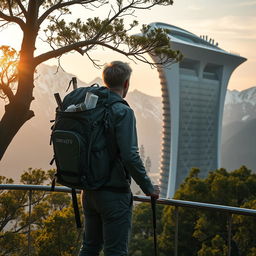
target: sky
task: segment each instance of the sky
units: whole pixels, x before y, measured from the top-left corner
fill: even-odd
[[[132,19],[138,20],[140,24],[148,24],[152,22],[163,22],[177,26],[189,31],[197,35],[207,35],[217,41],[222,49],[236,53],[248,59],[247,61],[237,68],[233,74],[228,85],[228,89],[233,90],[243,90],[256,85],[256,6],[256,0],[174,0],[174,5],[166,7],[155,7],[150,10],[139,11],[135,12],[136,17],[124,18],[127,22]],[[135,64],[124,57],[110,51],[98,49],[92,53],[92,56],[102,64],[115,60],[122,60],[127,62],[131,65],[133,72],[131,83],[131,90],[137,89],[150,95],[157,96],[161,96],[161,90],[157,71],[146,64],[139,63]],[[66,71],[72,73],[83,81],[88,82],[92,81],[95,77],[101,77],[101,70],[95,68],[87,58],[74,53],[71,53],[61,58],[61,64]],[[7,44],[19,49],[20,45],[20,33],[13,27],[9,27],[7,31],[0,31],[0,45]],[[83,12],[79,9],[74,9],[75,15],[81,18],[98,16],[102,18],[108,14],[105,6],[96,10]],[[46,50],[39,39],[38,48],[42,51]],[[54,65],[57,61],[48,61],[47,64]]]

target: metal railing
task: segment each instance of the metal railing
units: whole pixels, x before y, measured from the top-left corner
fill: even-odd
[[[256,210],[243,208],[235,207],[213,204],[196,202],[179,200],[171,199],[161,199],[163,198],[157,200],[157,204],[167,205],[171,206],[175,206],[175,231],[174,252],[174,256],[178,256],[178,238],[179,226],[178,228],[179,220],[179,207],[196,208],[194,209],[210,210],[227,213],[228,233],[228,239],[227,237],[228,245],[228,256],[231,256],[231,250],[232,228],[232,214],[251,216],[256,217]],[[0,184],[0,190],[24,190],[29,191],[28,204],[29,206],[28,211],[29,215],[28,238],[28,256],[32,255],[31,254],[31,225],[32,195],[32,191],[48,191],[52,193],[51,186],[36,185],[24,185],[4,184]],[[145,196],[141,196],[135,195],[134,197],[134,201],[150,203],[150,198]],[[60,192],[71,193],[71,189],[66,187],[56,186],[53,192]],[[79,189],[76,193],[80,193]]]

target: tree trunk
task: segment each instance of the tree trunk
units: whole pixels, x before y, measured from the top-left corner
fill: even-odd
[[[20,52],[20,60],[18,70],[18,84],[16,93],[14,97],[10,100],[9,104],[5,106],[5,112],[0,122],[0,160],[1,160],[7,148],[16,134],[23,125],[27,121],[33,117],[34,115],[33,111],[30,110],[30,106],[33,99],[34,78],[34,74],[35,68],[33,61],[34,42],[25,34],[24,37],[21,51]]]
[[[19,130],[24,124],[27,121],[33,117],[34,115],[33,111],[30,110],[30,105],[33,99],[32,97],[22,97],[22,98],[18,95],[14,97],[14,98],[5,108],[5,112],[0,122],[0,160],[1,160],[5,152],[12,140]],[[33,84],[33,81],[27,82]],[[31,92],[32,94],[32,89]]]
[[[40,4],[36,1],[32,0],[29,0],[27,17],[26,20],[26,24],[23,33],[23,37],[20,54],[20,58],[18,70],[18,84],[17,91],[15,95],[8,105],[6,105],[5,112],[0,122],[0,160],[1,160],[6,150],[14,137],[22,126],[30,119],[34,116],[34,112],[30,110],[30,106],[33,99],[34,77],[34,72],[36,67],[34,63],[34,56],[35,44],[39,28],[37,22],[39,8]]]

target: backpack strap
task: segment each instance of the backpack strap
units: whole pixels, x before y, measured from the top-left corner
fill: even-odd
[[[114,160],[117,154],[117,147],[115,138],[115,134],[114,127],[110,121],[111,119],[111,114],[112,110],[111,108],[114,104],[119,103],[125,104],[125,105],[129,106],[127,102],[124,100],[116,100],[105,104],[106,110],[105,116],[104,119],[104,124],[106,133],[107,143],[108,148],[110,156],[111,156],[112,160]]]
[[[112,106],[117,103],[121,103],[126,105],[129,106],[129,104],[124,100],[116,100],[105,104],[106,110],[105,116],[104,118],[105,134],[107,141],[107,147],[110,157],[110,167],[109,165],[110,172],[113,168],[114,163],[115,165],[116,159],[117,157],[121,158],[118,156],[118,149],[116,141],[115,132],[112,120],[111,120],[113,115],[112,112]],[[129,176],[125,167],[124,169],[126,173],[126,177],[128,178]],[[110,178],[111,176],[111,171],[109,177]],[[122,163],[121,159],[120,158],[121,165]],[[123,191],[118,191],[121,192]]]
[[[79,209],[77,199],[76,190],[72,188],[72,200],[75,217],[76,223],[77,228],[81,228],[81,222]]]

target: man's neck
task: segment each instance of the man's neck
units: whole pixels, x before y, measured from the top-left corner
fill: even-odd
[[[110,90],[111,91],[117,94],[121,97],[123,98],[123,90],[121,89],[122,90],[118,89],[109,88]]]

